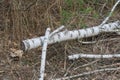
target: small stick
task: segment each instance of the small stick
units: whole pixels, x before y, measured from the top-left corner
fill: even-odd
[[[48,42],[48,38],[50,33],[50,28],[47,28],[44,39],[42,51],[41,66],[40,71],[40,76],[39,80],[44,80],[44,76],[45,66],[46,54]]]
[[[82,67],[85,67],[93,64],[97,62],[98,60],[99,62],[99,59],[91,62],[88,62],[88,63],[77,67],[72,70],[76,70]]]
[[[115,58],[120,58],[120,54],[87,54],[79,53],[81,54],[76,54],[68,56],[68,59],[71,60],[72,60],[80,58],[112,58],[117,57]]]
[[[99,42],[111,41],[116,40],[120,40],[120,38],[107,38],[109,39],[104,39],[96,41],[79,41],[80,43],[85,44],[93,44]]]
[[[64,27],[64,25],[61,26],[55,30],[50,34],[50,38],[51,37],[56,33],[63,29]]]
[[[108,21],[115,9],[118,4],[119,4],[120,0],[118,0],[115,4],[111,10],[111,11],[107,17],[106,16],[105,20],[99,25],[102,26]]]
[[[92,71],[86,72],[79,74],[71,76],[59,78],[53,79],[51,80],[65,80],[68,79],[66,80],[70,79],[82,76],[89,75],[95,73],[108,71],[115,71],[120,69],[120,67],[116,67],[118,68],[108,68],[96,70]]]
[[[99,68],[104,68],[116,66],[120,66],[120,63],[115,63],[113,64],[106,65],[102,66],[99,66]]]
[[[72,63],[68,69],[67,68],[65,75],[64,73],[64,78],[66,76],[71,68],[75,63],[76,62]]]

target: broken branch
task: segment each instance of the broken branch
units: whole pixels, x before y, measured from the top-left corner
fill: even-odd
[[[66,80],[71,79],[82,76],[89,75],[95,73],[108,71],[115,71],[120,69],[120,67],[116,67],[118,68],[108,68],[96,70],[87,72],[83,72],[83,73],[71,76],[64,77],[60,78],[52,79],[53,80]]]
[[[46,55],[47,47],[48,40],[50,31],[50,28],[47,28],[45,35],[44,40],[42,51],[41,63],[40,74],[40,79],[38,80],[44,80],[44,76],[45,66]]]
[[[80,58],[120,58],[120,54],[85,54],[81,53],[79,54],[75,54],[68,56],[68,59],[72,60]]]

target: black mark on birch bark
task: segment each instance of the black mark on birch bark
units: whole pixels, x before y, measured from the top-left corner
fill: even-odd
[[[101,55],[102,60],[103,59],[103,55]]]
[[[120,25],[115,24],[116,29],[120,29],[119,27]]]
[[[83,29],[85,30],[84,37],[88,36],[87,35],[87,29]]]
[[[79,30],[78,31],[78,35],[81,36],[81,34]]]
[[[120,21],[118,21],[118,25],[120,26]]]
[[[56,35],[58,35],[58,39],[60,39],[60,37],[61,37],[59,33]]]
[[[71,32],[70,37],[73,37],[73,34]]]
[[[34,40],[32,40],[33,45],[34,44]]]
[[[112,27],[111,24],[108,24],[110,28]]]
[[[29,49],[30,48],[30,44],[26,41],[24,42],[28,45],[25,46]]]
[[[44,37],[44,40],[48,39]]]
[[[43,50],[43,52],[46,52],[46,50]]]
[[[87,35],[86,31],[84,34],[83,32],[83,37],[86,37],[86,33]]]
[[[93,28],[91,28],[92,33],[94,33],[95,32]]]
[[[40,40],[41,46],[43,46],[43,42],[41,38],[38,40]]]
[[[102,27],[98,28],[101,30],[99,31],[104,31],[104,28]]]

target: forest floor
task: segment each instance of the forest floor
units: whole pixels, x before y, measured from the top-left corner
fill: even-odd
[[[49,0],[51,1],[43,0],[34,0],[36,1],[31,0],[13,1],[15,0],[8,1],[10,0],[3,0],[1,1],[0,2],[0,19],[1,17],[0,24],[0,80],[38,80],[41,60],[41,51],[42,47],[40,47],[24,52],[23,56],[20,58],[17,57],[13,58],[9,55],[11,55],[11,49],[14,49],[19,50],[20,48],[20,42],[23,40],[44,35],[46,28],[49,27],[53,30],[52,31],[59,27],[59,26],[64,25],[68,30],[72,30],[77,29],[86,28],[99,25],[104,19],[108,14],[115,2],[114,0],[110,0],[109,2],[104,0],[98,0],[100,1],[94,0],[89,1],[85,0]],[[75,60],[68,60],[68,55],[76,53],[97,54],[109,54],[120,53],[120,36],[114,33],[104,33],[97,36],[95,36],[83,39],[66,41],[49,45],[47,51],[47,55],[45,73],[45,80],[51,80],[55,78],[59,78],[63,77],[76,75],[96,70],[110,68],[115,68],[120,67],[120,59],[118,58],[106,59],[92,59],[82,58]],[[115,71],[111,71],[97,72],[89,75],[85,75],[78,77],[70,79],[68,80],[120,80],[120,70],[113,70]],[[120,20],[120,8],[119,4],[112,16],[108,22],[113,22],[117,20]],[[82,41],[97,41],[96,43],[92,44],[84,44],[80,42]],[[102,41],[99,40],[104,40]]]

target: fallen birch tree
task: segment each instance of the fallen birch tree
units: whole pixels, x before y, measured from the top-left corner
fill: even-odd
[[[113,30],[117,30],[120,29],[120,21],[116,21],[112,23],[105,24],[102,26],[98,25],[100,26],[95,26],[90,28],[82,29],[70,31],[65,31],[59,32],[50,37],[49,36],[48,44],[50,44],[54,43],[68,40],[77,39],[89,37],[97,35],[104,32],[113,32]],[[22,46],[21,44],[22,50],[26,51],[27,50],[31,50],[29,49],[35,48],[39,46],[42,46],[43,45],[44,37],[45,36],[41,36],[41,37],[34,38],[25,40],[22,41]]]

